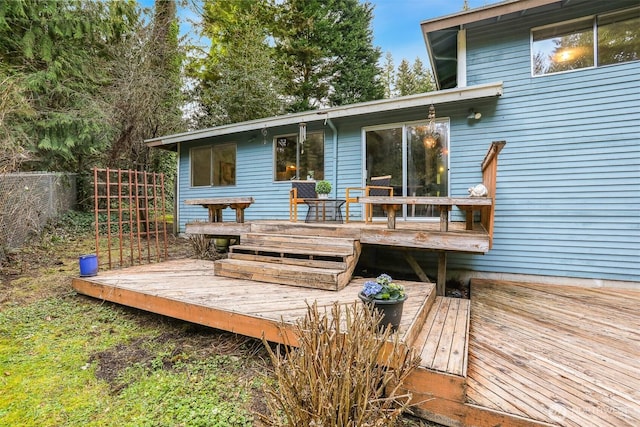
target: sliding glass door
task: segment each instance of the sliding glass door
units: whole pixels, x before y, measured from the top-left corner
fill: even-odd
[[[435,121],[435,134],[428,130],[427,122],[406,123],[388,126],[367,128],[364,130],[365,172],[365,180],[369,184],[371,177],[391,175],[391,184],[394,189],[394,195],[409,196],[448,196],[448,168],[449,122],[445,119]],[[402,215],[405,219],[413,217],[420,218],[436,217],[440,214],[434,211],[433,206],[421,205],[403,207]],[[374,216],[384,216],[380,209],[374,209]]]

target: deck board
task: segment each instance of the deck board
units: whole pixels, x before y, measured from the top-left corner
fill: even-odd
[[[640,352],[640,311],[640,293],[634,291],[526,284],[475,280],[472,287],[472,296],[467,398],[471,402],[481,406],[563,426],[636,426],[640,417],[640,367],[638,363]]]

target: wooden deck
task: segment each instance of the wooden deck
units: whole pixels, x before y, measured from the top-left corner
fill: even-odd
[[[640,426],[640,292],[631,290],[597,289],[483,281],[473,281],[472,290],[471,323],[467,388],[467,397],[470,402],[485,407],[564,426]]]
[[[264,336],[271,342],[284,342],[278,327],[283,322],[291,324],[305,316],[308,304],[317,303],[320,309],[331,306],[336,301],[342,304],[351,304],[359,301],[357,295],[366,279],[355,279],[346,287],[338,292],[214,276],[214,263],[210,261],[183,259],[173,261],[102,272],[98,276],[74,278],[72,285],[80,293],[105,300],[188,321],[256,338]],[[402,322],[399,331],[405,341],[413,341],[416,336],[409,333],[413,322],[426,316],[424,303],[434,292],[434,284],[418,282],[397,282],[404,285],[410,296],[404,303]]]
[[[436,297],[431,283],[403,282],[409,292],[399,332],[404,343],[413,346],[422,355],[422,362],[404,385],[414,393],[416,415],[451,426],[633,426],[640,425],[640,329],[640,292],[631,290],[591,289],[476,280],[472,282],[470,301]],[[281,321],[291,324],[306,314],[307,303],[317,302],[320,307],[329,306],[335,301],[346,304],[355,302],[364,278],[358,278],[338,292],[257,282],[214,276],[211,261],[178,260],[102,273],[97,276],[73,279],[73,286],[78,292],[101,299],[253,337],[283,342],[279,326]],[[295,343],[295,337],[287,336],[288,341]]]

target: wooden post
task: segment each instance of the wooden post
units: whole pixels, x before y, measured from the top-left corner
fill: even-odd
[[[440,231],[444,232],[448,231],[448,213],[451,208],[451,206],[445,205],[441,205],[440,207],[439,205],[440,215]]]
[[[445,296],[446,284],[446,279],[447,257],[447,253],[444,251],[440,251],[438,259],[438,274],[436,286],[436,295],[441,296]]]

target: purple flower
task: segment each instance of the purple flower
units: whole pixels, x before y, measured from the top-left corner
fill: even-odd
[[[382,290],[382,286],[378,283],[373,281],[368,281],[364,283],[364,284],[362,292],[366,297],[372,297],[378,293]]]

